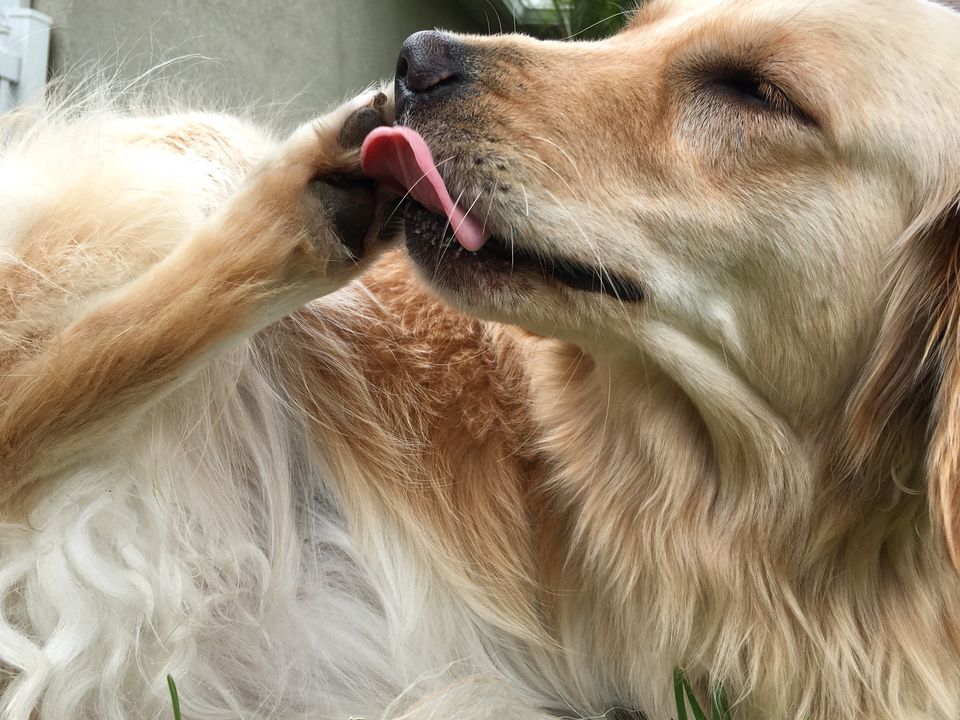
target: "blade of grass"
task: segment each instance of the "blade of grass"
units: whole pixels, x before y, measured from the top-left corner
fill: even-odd
[[[712,720],[732,720],[728,700],[723,686],[719,685],[714,687],[711,693],[712,715]]]
[[[673,673],[674,681],[674,687],[676,704],[677,708],[678,720],[688,720],[684,691],[684,677],[682,672],[679,668],[675,668]]]
[[[174,720],[182,720],[178,691],[174,680],[172,676],[168,674],[167,679],[168,687],[170,692],[174,716]]]
[[[695,720],[707,720],[706,716],[701,706],[700,706],[689,682],[685,677],[682,677],[683,687],[690,705],[691,710],[694,716]]]
[[[564,27],[567,36],[571,35],[573,31],[568,13],[564,7],[563,8],[559,0],[553,0],[553,5],[555,9],[556,13]]]

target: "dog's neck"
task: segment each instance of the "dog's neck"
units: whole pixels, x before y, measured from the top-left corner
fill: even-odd
[[[726,381],[726,390],[704,401],[691,385],[682,386],[644,355],[587,355],[571,345],[544,341],[534,357],[531,375],[536,421],[544,430],[543,442],[552,456],[568,456],[558,471],[561,487],[589,511],[589,500],[596,495],[599,515],[609,516],[612,507],[636,523],[655,516],[658,526],[650,532],[662,538],[673,528],[684,527],[696,516],[702,532],[712,527],[719,535],[746,533],[770,545],[785,525],[807,525],[805,514],[813,506],[820,453],[818,438],[798,435],[770,409],[732,381]],[[598,517],[584,523],[596,528]],[[795,536],[786,544],[795,549]]]
[[[795,622],[774,632],[792,634],[800,656],[821,663],[831,627],[823,618],[871,614],[877,627],[928,612],[920,623],[925,633],[946,620],[940,614],[948,604],[943,590],[957,585],[936,553],[924,498],[910,487],[908,477],[892,478],[884,489],[833,473],[829,459],[837,427],[801,434],[779,421],[773,410],[732,403],[705,408],[655,364],[642,358],[593,357],[557,341],[539,341],[530,361],[533,409],[548,457],[556,458],[550,486],[566,505],[572,527],[568,554],[582,579],[566,583],[597,588],[596,595],[558,613],[563,641],[587,655],[598,650],[590,645],[592,630],[573,627],[585,612],[598,623],[613,619],[635,643],[622,649],[624,666],[636,666],[636,647],[648,641],[678,662],[690,657],[717,657],[717,671],[749,681],[750,663],[763,662],[763,632],[750,650],[726,644],[756,634],[757,615],[766,613],[772,628],[792,616]],[[878,587],[901,587],[907,574],[912,580],[897,593],[879,592]],[[927,603],[934,588],[938,597],[933,605]],[[896,595],[895,605],[883,604]]]
[[[846,544],[846,531],[856,535],[888,513],[900,515],[907,505],[921,534],[928,532],[930,523],[917,498],[924,493],[923,428],[911,433],[903,422],[898,435],[876,449],[876,463],[852,467],[844,461],[845,443],[849,432],[848,399],[840,392],[824,408],[800,419],[769,401],[727,366],[678,333],[651,333],[652,352],[586,352],[561,341],[540,341],[530,360],[535,422],[545,430],[543,441],[553,456],[571,455],[561,471],[562,486],[582,501],[608,484],[610,491],[645,496],[643,509],[658,516],[665,525],[677,528],[695,507],[708,531],[712,525],[720,536],[750,537],[799,566],[809,566],[811,553],[835,553],[834,543]],[[880,552],[883,540],[870,552]]]

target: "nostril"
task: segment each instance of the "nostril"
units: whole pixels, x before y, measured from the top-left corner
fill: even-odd
[[[457,74],[450,70],[443,70],[418,78],[417,87],[410,88],[415,91],[426,91],[447,84],[456,84],[459,79]],[[408,80],[408,87],[410,87],[409,79]]]
[[[404,43],[398,60],[396,72],[397,80],[402,82],[406,90],[412,93],[425,93],[440,86],[457,84],[461,82],[463,48],[460,42],[452,36],[436,31],[423,31],[410,36]]]
[[[423,93],[445,84],[456,82],[456,75],[450,71],[428,71],[418,72],[408,71],[405,77],[407,88],[411,91],[417,93]]]

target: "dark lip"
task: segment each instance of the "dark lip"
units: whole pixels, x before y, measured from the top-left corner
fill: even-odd
[[[458,275],[468,271],[472,268],[483,273],[533,275],[579,291],[609,296],[624,302],[640,303],[644,298],[643,290],[632,281],[589,265],[560,256],[547,256],[532,252],[515,242],[509,243],[496,234],[477,252],[468,252],[458,246],[450,231],[446,218],[434,214],[414,201],[408,200],[403,203],[408,252],[415,261],[424,266],[435,269],[443,265],[450,269],[456,263]]]

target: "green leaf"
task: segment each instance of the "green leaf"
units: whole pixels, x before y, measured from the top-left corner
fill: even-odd
[[[167,679],[168,687],[170,692],[173,708],[174,720],[182,720],[178,691],[174,680],[172,676],[168,674]]]
[[[694,716],[695,720],[707,720],[705,713],[699,704],[690,684],[685,677],[682,679],[684,689],[692,711]]]
[[[684,690],[684,684],[685,680],[682,672],[679,668],[675,668],[673,673],[676,705],[677,705],[678,720],[688,720]]]
[[[712,716],[712,720],[732,720],[729,704],[724,687],[721,685],[716,685],[711,692]]]

